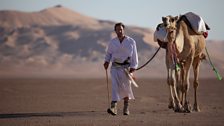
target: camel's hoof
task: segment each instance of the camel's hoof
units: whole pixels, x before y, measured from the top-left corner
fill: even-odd
[[[191,113],[191,110],[189,109],[185,109],[184,112],[187,113]]]
[[[169,101],[168,109],[169,107],[169,109],[173,109],[174,107],[174,103],[171,101]]]
[[[201,111],[199,107],[200,106],[194,105],[193,111],[198,112],[200,112]]]
[[[175,109],[174,107],[174,112],[180,112],[180,113],[184,112],[184,108],[182,107],[176,107]]]
[[[186,102],[184,106],[184,112],[189,113],[191,113],[191,106],[189,102]]]
[[[181,112],[183,111],[179,108],[174,108],[174,112]]]
[[[174,109],[174,106],[171,104],[169,104],[168,107],[170,109]]]

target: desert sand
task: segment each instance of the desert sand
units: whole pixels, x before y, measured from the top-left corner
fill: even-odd
[[[172,110],[168,109],[168,89],[165,78],[163,79],[143,79],[139,78],[137,81],[140,87],[138,88],[133,87],[134,92],[136,99],[130,102],[130,109],[131,115],[127,116],[122,115],[122,109],[123,105],[120,101],[118,105],[119,108],[117,116],[112,116],[106,113],[108,105],[106,79],[0,79],[0,126],[150,126],[224,126],[224,81],[219,81],[215,79],[201,79],[199,89],[199,105],[201,109],[201,112],[184,113],[176,113]],[[193,104],[193,88],[191,84],[189,94],[190,103]]]

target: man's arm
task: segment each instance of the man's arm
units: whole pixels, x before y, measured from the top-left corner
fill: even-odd
[[[136,43],[134,40],[133,48],[133,52],[131,58],[130,71],[129,72],[131,73],[135,71],[137,69],[138,65],[138,57]]]
[[[108,68],[112,55],[112,48],[110,44],[111,44],[110,42],[109,45],[108,45],[105,57],[105,61],[104,64],[103,64],[105,69],[109,69]]]

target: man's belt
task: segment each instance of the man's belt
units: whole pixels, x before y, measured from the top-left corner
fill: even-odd
[[[127,67],[128,66],[129,68],[130,64],[129,61],[130,57],[129,57],[122,63],[114,61],[112,64],[112,65],[117,66],[126,66]]]
[[[128,62],[118,63],[120,62],[112,62],[118,65],[124,66],[125,65],[130,65],[130,63]]]
[[[117,67],[129,67],[130,65],[130,63],[124,63],[112,62],[112,66]]]

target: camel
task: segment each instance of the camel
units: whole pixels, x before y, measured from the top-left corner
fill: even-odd
[[[167,32],[167,39],[168,39],[166,55],[166,64],[168,73],[167,82],[169,86],[170,94],[170,102],[168,107],[180,112],[191,112],[191,107],[188,100],[187,96],[189,89],[190,84],[189,79],[189,77],[190,67],[193,66],[194,79],[193,83],[194,91],[194,103],[193,110],[197,112],[201,111],[200,110],[197,100],[197,91],[199,84],[199,79],[198,81],[199,73],[199,68],[201,61],[205,56],[202,51],[205,47],[205,37],[201,34],[196,33],[192,28],[190,24],[185,16],[177,17],[167,16],[162,18],[163,22],[163,24],[166,28]],[[180,62],[180,70],[176,69],[176,65]]]

